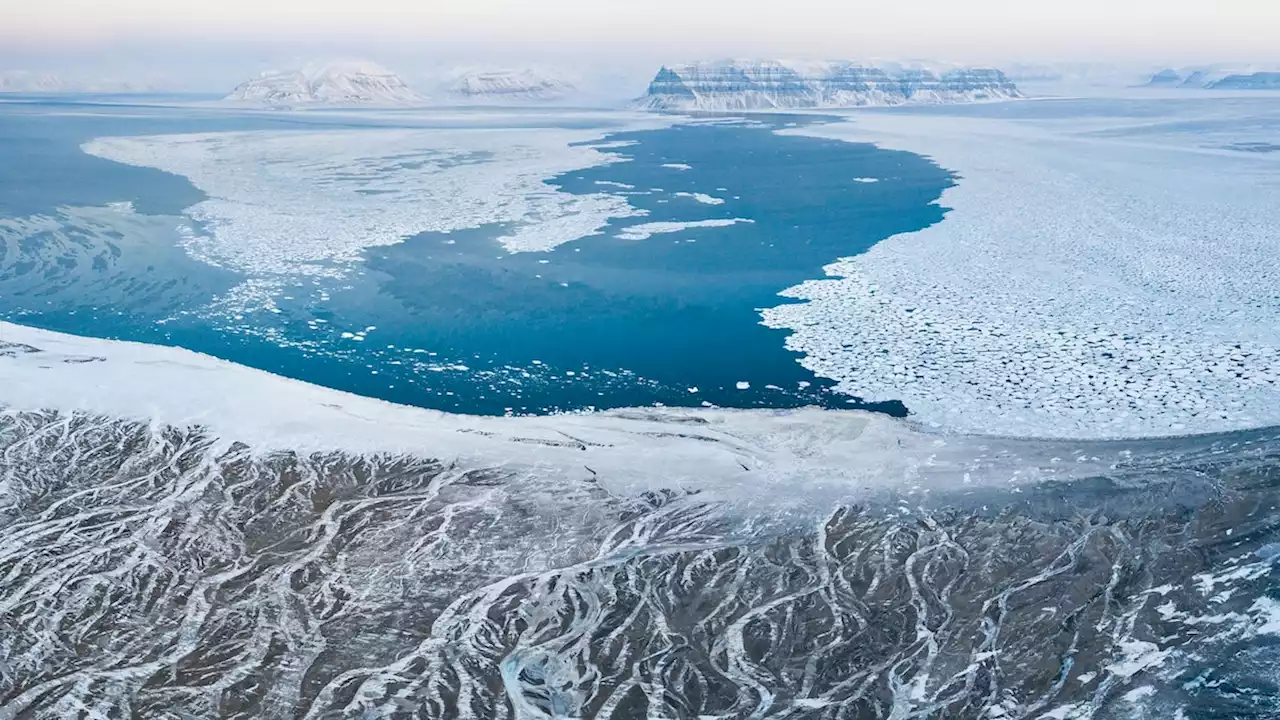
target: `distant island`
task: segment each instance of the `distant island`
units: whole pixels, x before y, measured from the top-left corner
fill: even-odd
[[[446,91],[451,100],[466,103],[499,103],[554,102],[566,99],[576,91],[575,84],[554,74],[529,68],[504,69],[467,70],[456,73],[446,86]]]
[[[105,79],[94,81],[67,78],[57,74],[22,70],[0,71],[0,93],[35,93],[40,94],[87,93],[120,94],[153,92],[154,88],[145,83]]]
[[[998,69],[960,67],[943,70],[916,67],[866,65],[848,61],[790,64],[775,60],[755,61],[728,60],[662,67],[652,81],[645,96],[635,103],[642,108],[656,110],[704,110],[717,111],[888,106],[912,104],[968,103],[1019,98],[1023,96],[1014,83]]]
[[[271,107],[321,106],[411,106],[424,104],[427,100],[393,72],[373,62],[358,60],[313,63],[299,69],[267,71],[239,85],[224,100],[230,103]]]
[[[1153,74],[1146,84],[1147,87],[1179,88],[1221,90],[1280,90],[1280,65],[1270,66],[1224,64],[1197,66],[1179,69],[1165,68]]]

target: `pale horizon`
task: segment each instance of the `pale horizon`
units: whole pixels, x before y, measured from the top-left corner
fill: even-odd
[[[1251,0],[1225,0],[1215,3],[1145,0],[1017,3],[1006,0],[905,0],[895,3],[858,4],[816,0],[796,0],[783,6],[754,2],[656,0],[645,4],[575,0],[438,2],[428,9],[402,0],[241,0],[174,2],[159,0],[0,0],[0,69],[159,77],[195,87],[222,87],[247,73],[330,57],[366,57],[412,77],[432,65],[537,62],[656,69],[658,63],[736,57],[816,59],[920,59],[999,66],[1017,62],[1100,62],[1144,67],[1280,61],[1280,4],[1261,7]]]

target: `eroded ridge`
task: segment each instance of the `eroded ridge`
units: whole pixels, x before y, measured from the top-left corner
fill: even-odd
[[[922,502],[887,496],[788,527],[673,490],[618,497],[595,478],[559,480],[511,468],[473,469],[408,456],[255,452],[244,444],[226,445],[203,431],[74,414],[0,411],[0,718],[108,717],[841,718],[1125,718],[1139,704],[1158,717],[1192,716],[1207,703],[1265,714],[1280,708],[1265,670],[1277,660],[1269,635],[1280,633],[1280,604],[1275,602],[1277,443],[1273,433],[1238,436],[1117,466],[1114,476],[1020,489],[984,488]],[[1239,691],[1224,700],[1224,682]]]

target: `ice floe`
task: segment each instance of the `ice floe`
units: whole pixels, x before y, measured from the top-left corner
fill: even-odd
[[[674,233],[690,229],[703,228],[728,227],[740,223],[755,223],[749,219],[734,218],[732,219],[715,219],[699,221],[681,222],[654,222],[635,225],[624,228],[616,237],[627,240],[645,240],[656,234]]]
[[[543,182],[558,174],[617,161],[618,156],[581,143],[600,138],[604,131],[547,128],[457,129],[374,128],[347,130],[230,132],[99,138],[82,146],[89,154],[127,164],[155,168],[186,177],[209,198],[187,210],[208,232],[190,236],[185,247],[196,258],[254,276],[340,275],[366,248],[396,243],[419,233],[452,231],[504,223],[513,228],[499,240],[509,252],[540,251],[599,232],[610,219],[643,215],[621,195],[604,192],[576,196]],[[668,119],[636,121],[633,129],[671,124]]]
[[[598,186],[613,187],[628,190],[635,189],[634,185],[614,181],[598,180],[593,183]],[[602,145],[592,146],[598,149],[602,148]]]
[[[674,196],[681,197],[690,198],[700,203],[710,205],[717,205],[724,204],[725,200],[704,193],[678,192]]]
[[[782,294],[803,301],[766,310],[766,325],[792,330],[787,347],[803,354],[802,365],[838,382],[837,390],[870,400],[901,400],[921,421],[954,431],[1070,437],[1160,436],[1280,424],[1280,252],[1280,166],[1273,158],[1244,156],[1198,148],[1193,132],[1170,137],[1165,120],[1205,106],[1168,101],[1148,139],[1134,121],[1058,106],[1055,114],[1021,119],[902,114],[857,116],[856,122],[782,131],[864,142],[926,154],[962,177],[941,199],[951,210],[943,221],[920,232],[889,238],[862,255],[839,260],[825,269],[831,280],[809,281]]]

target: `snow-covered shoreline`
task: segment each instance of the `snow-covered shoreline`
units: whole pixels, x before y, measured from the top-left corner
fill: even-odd
[[[536,417],[491,417],[458,415],[396,404],[305,383],[182,349],[69,335],[0,321],[0,410],[76,413],[182,428],[200,426],[224,445],[247,443],[257,452],[349,452],[359,454],[405,454],[454,462],[463,467],[517,469],[522,472],[607,477],[612,491],[630,493],[660,488],[686,488],[723,501],[779,507],[808,507],[886,490],[906,491],[959,486],[961,480],[1002,485],[1085,475],[1124,457],[1125,448],[1012,439],[950,437],[917,431],[910,423],[872,413],[810,409],[780,411],[645,408]]]

